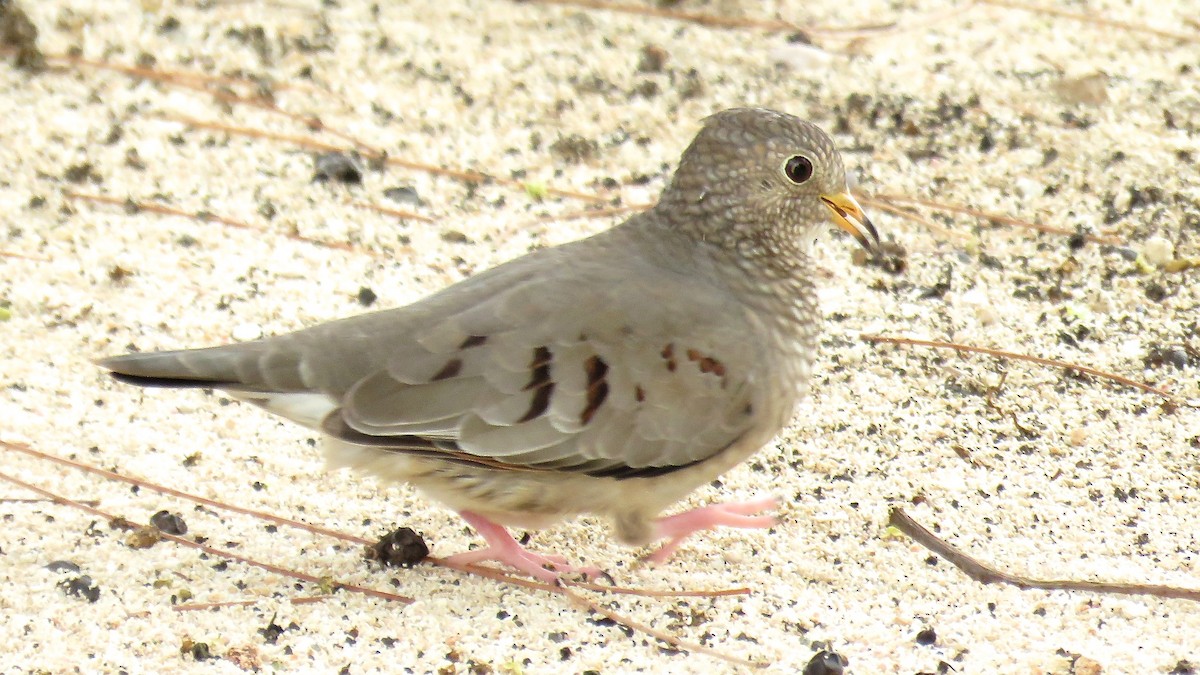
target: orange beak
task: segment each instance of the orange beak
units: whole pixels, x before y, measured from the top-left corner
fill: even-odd
[[[836,225],[851,235],[869,252],[874,252],[879,245],[880,239],[876,229],[857,202],[849,192],[842,192],[834,194],[821,195],[820,199],[832,212],[832,219]]]

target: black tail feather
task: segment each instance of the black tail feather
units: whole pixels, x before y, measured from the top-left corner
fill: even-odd
[[[228,366],[229,359],[203,358],[206,354],[211,356],[217,352],[213,350],[186,351],[138,352],[98,359],[95,364],[107,370],[116,381],[143,387],[237,389],[245,387]]]
[[[163,388],[199,388],[222,389],[237,389],[239,383],[215,380],[196,379],[183,377],[166,377],[133,375],[113,370],[108,374],[121,383],[144,387]]]

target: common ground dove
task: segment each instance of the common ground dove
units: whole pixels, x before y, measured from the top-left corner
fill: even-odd
[[[600,234],[561,246],[541,249],[455,284],[409,306],[358,316],[256,341],[194,350],[126,354],[98,361],[120,381],[147,386],[216,388],[325,434],[329,462],[411,484],[458,512],[487,542],[487,546],[450,557],[459,564],[495,560],[550,582],[563,573],[598,574],[596,568],[570,566],[563,557],[527,551],[505,528],[543,528],[577,514],[595,514],[611,519],[618,539],[634,546],[664,541],[650,559],[664,561],[689,534],[719,526],[759,528],[773,524],[771,499],[712,505],[662,518],[662,511],[755,453],[787,423],[807,388],[820,322],[808,249],[820,225],[830,219],[868,249],[878,246],[878,234],[848,191],[842,161],[830,138],[815,126],[792,115],[745,107],[711,115],[685,153],[657,205]]]

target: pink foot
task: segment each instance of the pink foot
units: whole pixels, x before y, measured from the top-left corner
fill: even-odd
[[[471,565],[490,560],[507,565],[547,583],[557,583],[562,574],[578,574],[588,578],[598,578],[604,574],[597,566],[569,566],[563,556],[537,554],[526,549],[512,537],[505,528],[474,512],[463,511],[458,514],[488,542],[486,547],[449,556],[444,560],[454,564]]]
[[[656,521],[657,527],[656,538],[669,539],[666,543],[643,559],[652,563],[661,563],[669,559],[685,539],[696,532],[714,529],[719,526],[745,528],[769,528],[778,522],[774,516],[758,514],[764,511],[777,508],[779,503],[773,496],[748,501],[716,504],[691,510],[677,515],[661,518]]]

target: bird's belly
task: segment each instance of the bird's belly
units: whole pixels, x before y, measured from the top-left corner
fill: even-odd
[[[386,480],[409,483],[425,494],[457,511],[473,511],[505,525],[539,530],[561,520],[585,513],[603,515],[612,513],[626,497],[619,480],[560,472],[529,472],[488,468],[456,461],[428,458],[392,452],[385,449],[357,446],[326,438],[325,454],[331,468],[348,467]]]
[[[461,462],[415,456],[378,448],[359,446],[328,438],[325,442],[325,456],[331,468],[351,468],[386,480],[409,483],[428,496],[456,511],[472,511],[502,525],[527,529],[543,529],[563,520],[586,514],[608,517],[613,523],[617,538],[627,544],[642,545],[649,543],[653,536],[652,521],[670,506],[742,461],[759,449],[775,432],[763,429],[749,434],[722,453],[700,464],[652,477],[618,479],[565,472],[504,470],[473,465]]]

